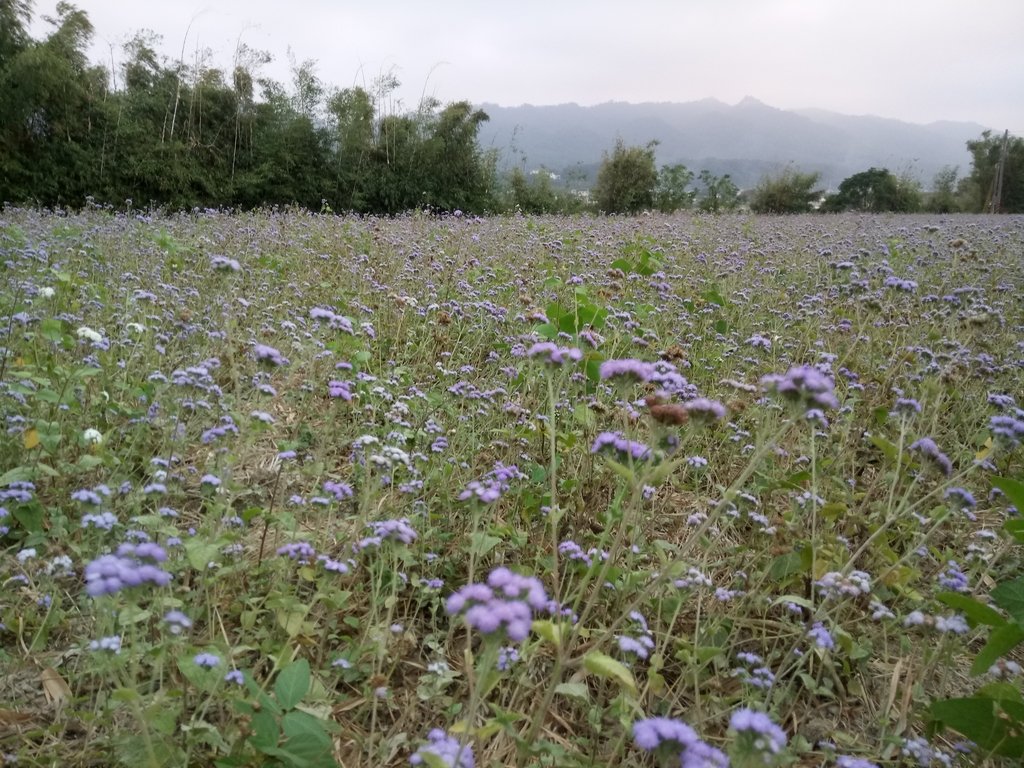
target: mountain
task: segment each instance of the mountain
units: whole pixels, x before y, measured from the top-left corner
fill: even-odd
[[[479,105],[491,118],[481,126],[479,137],[482,147],[498,149],[506,166],[523,165],[528,169],[545,168],[564,174],[575,172],[592,180],[604,154],[620,136],[627,145],[642,145],[657,139],[657,163],[682,163],[695,172],[706,168],[717,174],[729,173],[741,188],[754,186],[764,175],[792,165],[802,171],[819,171],[823,185],[834,190],[844,178],[872,167],[885,167],[897,174],[908,172],[928,187],[936,172],[946,165],[958,166],[962,175],[970,170],[970,158],[964,142],[977,138],[986,127],[972,123],[942,121],[924,125],[871,116],[854,116],[820,110],[781,110],[748,96],[733,106],[711,98],[688,103],[608,103],[587,107],[575,105],[504,107],[492,104]]]

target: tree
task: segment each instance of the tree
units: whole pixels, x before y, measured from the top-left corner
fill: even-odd
[[[837,212],[850,210],[862,212],[913,212],[920,209],[921,196],[919,184],[906,174],[898,178],[889,169],[873,168],[853,175],[841,182],[838,194],[829,197],[822,208],[830,212]]]
[[[695,199],[696,191],[690,188],[694,175],[685,165],[679,164],[662,166],[658,174],[654,202],[658,210],[664,213],[670,213],[691,208]]]
[[[979,139],[967,142],[967,147],[972,156],[972,170],[963,189],[974,194],[969,201],[971,211],[987,210],[996,190],[997,173],[1003,148],[1003,136],[994,136],[986,130]],[[1024,213],[1024,138],[1007,135],[1005,160],[1003,164],[1003,170],[1000,199],[995,202],[995,209],[1000,212],[1013,213]]]
[[[757,213],[783,214],[809,212],[812,208],[812,204],[822,195],[822,190],[815,187],[821,176],[817,173],[802,173],[788,167],[778,175],[764,177],[753,191],[750,205],[752,210]]]
[[[931,193],[928,198],[926,209],[931,212],[940,213],[947,213],[959,211],[959,207],[956,197],[958,170],[956,166],[946,165],[934,176]]]
[[[600,167],[594,192],[598,208],[605,213],[633,213],[653,207],[655,190],[658,180],[654,152],[656,142],[650,142],[644,147],[627,147],[619,137],[610,156],[606,152]]]
[[[739,191],[728,173],[719,177],[705,169],[700,172],[699,179],[703,188],[703,193],[699,202],[699,207],[701,211],[716,213],[735,209],[739,203]]]

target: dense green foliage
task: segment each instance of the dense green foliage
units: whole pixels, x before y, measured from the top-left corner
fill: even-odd
[[[632,213],[652,208],[658,179],[655,161],[655,142],[650,142],[644,147],[626,147],[620,137],[610,155],[606,154],[599,171],[594,192],[595,201],[599,209],[606,213]]]
[[[968,210],[977,211],[990,210],[996,184],[997,171],[1003,146],[1003,136],[994,136],[986,130],[978,140],[968,142],[967,146],[972,156],[972,173],[964,182],[963,190],[967,198]],[[1006,156],[1003,171],[1001,200],[995,201],[995,212],[1010,213],[1024,213],[1024,137],[1009,136],[1006,143]]]
[[[819,173],[803,173],[787,167],[781,174],[765,177],[753,191],[750,203],[751,209],[758,213],[802,213],[810,211],[814,202],[820,197],[822,190],[814,188],[820,179]]]
[[[905,213],[917,211],[921,206],[921,194],[918,186],[912,179],[896,177],[889,169],[871,168],[845,179],[840,185],[838,194],[830,196],[823,205],[824,210],[832,212],[846,211],[867,212],[898,212]]]
[[[701,211],[716,213],[722,211],[735,210],[739,204],[739,190],[728,173],[720,177],[707,170],[702,170],[698,176],[703,189],[698,205]]]
[[[40,205],[81,204],[87,199],[119,206],[128,198],[136,205],[159,204],[175,207],[254,206],[296,203],[316,211],[325,205],[338,210],[392,213],[419,207],[484,212],[492,207],[495,182],[494,156],[480,151],[476,134],[488,115],[463,101],[445,106],[427,100],[412,114],[383,113],[379,107],[398,84],[393,78],[382,78],[371,88],[332,89],[318,78],[313,61],[294,66],[291,89],[258,74],[268,56],[240,46],[231,75],[203,64],[160,63],[153,38],[141,34],[125,45],[125,62],[111,82],[110,72],[87,63],[85,52],[93,31],[85,14],[62,2],[48,37],[36,42],[27,33],[31,5],[20,0],[0,1],[0,201],[32,201]]]

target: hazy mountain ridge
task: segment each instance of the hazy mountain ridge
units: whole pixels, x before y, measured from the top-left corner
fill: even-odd
[[[782,110],[748,97],[733,106],[714,99],[680,103],[607,103],[585,108],[576,104],[506,107],[482,103],[491,120],[481,126],[479,138],[483,147],[498,149],[506,166],[525,164],[528,170],[544,166],[559,173],[577,167],[591,174],[619,135],[629,145],[658,140],[658,163],[683,163],[696,172],[705,168],[719,174],[729,172],[739,186],[752,187],[765,174],[791,164],[801,170],[821,172],[823,185],[834,189],[846,177],[870,167],[886,167],[898,174],[908,171],[928,188],[935,173],[945,165],[959,166],[961,175],[969,171],[971,161],[964,142],[978,137],[986,127],[975,123],[939,121],[924,125],[873,116],[855,116],[815,109]]]

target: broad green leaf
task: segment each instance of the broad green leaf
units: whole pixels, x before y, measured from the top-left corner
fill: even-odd
[[[615,682],[622,688],[635,695],[637,691],[636,682],[631,672],[624,664],[605,654],[597,651],[591,651],[584,656],[583,661],[584,668],[590,673]]]
[[[564,682],[556,686],[555,693],[577,699],[585,702],[589,702],[589,690],[585,683]]]
[[[1009,501],[1020,510],[1024,511],[1024,483],[1010,478],[1000,477],[994,477],[992,480],[993,485],[1003,492]]]
[[[15,482],[28,481],[33,478],[33,472],[30,467],[20,466],[9,470],[0,476],[0,488],[6,487]]]
[[[1014,623],[1009,623],[993,629],[986,644],[979,652],[971,668],[971,674],[976,676],[984,674],[996,661],[1024,641],[1024,628]]]
[[[503,541],[500,537],[494,536],[482,531],[476,531],[471,536],[471,551],[479,557],[483,557]]]
[[[311,681],[311,676],[309,662],[305,659],[298,659],[287,666],[278,674],[274,687],[274,692],[281,707],[286,710],[293,709],[307,695]]]
[[[1020,519],[1013,519],[1005,522],[1003,528],[1008,533],[1020,543],[1024,543],[1024,520]]]
[[[962,734],[986,751],[1012,758],[1019,758],[1024,752],[1024,736],[1021,732],[1023,706],[1016,702],[1006,700],[998,701],[990,698],[975,696],[934,702],[930,708],[932,716],[938,721]]]
[[[325,728],[323,721],[305,712],[292,710],[283,717],[281,725],[285,738],[283,747],[288,753],[305,761],[312,766],[333,766],[334,762],[331,758],[332,741]]]
[[[891,461],[896,462],[899,456],[899,450],[897,446],[888,440],[877,435],[871,435],[869,439],[871,443],[883,453]]]
[[[532,631],[546,641],[557,647],[561,645],[563,634],[562,624],[546,620],[534,620],[532,623]]]
[[[937,595],[937,599],[946,605],[959,611],[965,615],[972,626],[983,624],[995,627],[1001,626],[1007,623],[1005,619],[999,613],[989,606],[984,604],[969,596],[954,592],[944,592]]]
[[[991,592],[991,597],[995,603],[1009,614],[1020,624],[1024,627],[1024,577],[1019,577],[1014,580],[998,584]]]

